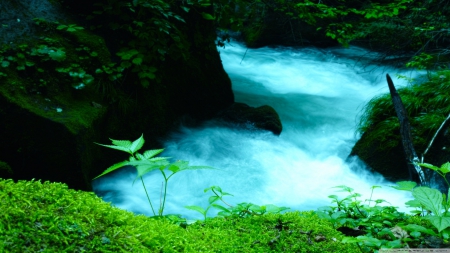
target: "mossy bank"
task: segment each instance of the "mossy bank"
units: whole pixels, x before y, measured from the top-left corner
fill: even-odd
[[[0,219],[0,252],[7,252],[203,252],[359,252],[355,245],[340,243],[343,236],[333,228],[328,221],[320,219],[311,212],[291,212],[280,215],[266,215],[247,218],[215,218],[182,227],[172,223],[166,219],[153,219],[142,215],[138,215],[113,207],[91,193],[69,189],[65,184],[35,181],[20,181],[15,183],[11,180],[0,179],[0,208],[2,212]]]
[[[448,123],[443,125],[443,129],[429,148],[426,154],[424,154],[437,131],[448,116],[450,109],[450,71],[442,71],[430,75],[424,80],[415,82],[409,86],[403,87],[398,90],[409,116],[414,147],[418,155],[425,158],[423,162],[440,165],[450,161],[450,155],[449,151],[450,139],[448,132]],[[356,155],[368,165],[371,169],[380,173],[388,179],[395,181],[408,179],[409,175],[407,166],[408,162],[404,153],[400,133],[400,125],[391,98],[389,94],[383,94],[372,99],[365,107],[358,129],[362,136],[352,149],[351,156]],[[424,171],[430,174],[430,169]],[[437,182],[439,185],[443,186],[442,182]]]

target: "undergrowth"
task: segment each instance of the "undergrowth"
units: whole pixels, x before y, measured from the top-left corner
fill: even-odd
[[[429,81],[418,84],[412,84],[406,87],[399,88],[398,92],[408,113],[414,143],[416,147],[416,151],[420,153],[424,151],[428,142],[447,116],[450,109],[450,70],[445,70],[429,76]],[[378,148],[381,150],[388,150],[398,145],[401,141],[399,133],[399,125],[395,110],[389,93],[372,98],[365,106],[357,129],[360,134],[366,134],[366,139],[365,143],[382,143]]]
[[[0,252],[22,253],[27,252],[325,252],[358,252],[357,246],[340,243],[344,236],[334,229],[328,221],[321,219],[312,212],[291,212],[283,214],[271,214],[250,216],[246,218],[235,216],[209,219],[185,226],[176,225],[170,219],[160,218],[151,218],[122,210],[112,206],[91,193],[68,189],[66,184],[35,181],[14,181],[0,179],[0,230]]]

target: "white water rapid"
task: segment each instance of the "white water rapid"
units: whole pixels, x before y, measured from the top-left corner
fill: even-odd
[[[218,170],[185,171],[175,175],[169,180],[167,200],[164,214],[179,214],[190,219],[202,219],[201,215],[183,206],[196,205],[206,208],[210,194],[202,192],[207,187],[216,185],[235,196],[225,198],[230,203],[251,202],[258,205],[270,204],[289,207],[293,210],[315,210],[320,206],[331,205],[328,196],[334,194],[344,197],[347,193],[337,193],[334,186],[346,185],[363,195],[362,200],[369,198],[373,184],[383,187],[374,191],[372,199],[385,199],[395,206],[401,206],[410,198],[410,194],[390,188],[393,183],[385,181],[382,177],[359,170],[355,173],[345,161],[358,137],[355,133],[359,113],[366,102],[378,94],[388,92],[384,74],[389,73],[397,86],[406,85],[405,81],[394,78],[401,71],[384,66],[367,65],[366,60],[374,56],[359,48],[318,50],[313,48],[294,49],[290,48],[273,48],[247,49],[234,41],[224,49],[219,49],[225,69],[232,80],[236,101],[246,103],[252,106],[270,105],[278,112],[283,124],[283,130],[280,136],[275,136],[269,132],[229,128],[213,121],[207,122],[201,127],[192,128],[182,127],[165,140],[165,152],[161,155],[189,161],[191,165],[209,165]],[[95,192],[118,207],[151,216],[152,213],[140,181],[132,185],[135,175],[134,171],[129,169],[94,181],[93,185]],[[156,210],[159,204],[162,181],[160,173],[156,171],[145,176],[146,185]],[[116,140],[121,136],[110,136]],[[216,211],[210,211],[210,217]]]

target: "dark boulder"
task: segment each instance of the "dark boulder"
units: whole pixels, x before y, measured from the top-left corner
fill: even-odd
[[[244,126],[248,125],[256,128],[270,131],[276,135],[280,135],[282,128],[282,124],[278,114],[271,106],[266,105],[258,107],[251,107],[243,103],[234,103],[229,107],[225,110],[218,114],[218,118],[222,119],[229,122],[232,122],[239,125]]]

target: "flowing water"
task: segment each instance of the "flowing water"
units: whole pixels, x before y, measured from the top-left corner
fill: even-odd
[[[346,159],[358,137],[355,131],[361,109],[368,100],[379,94],[389,92],[384,76],[389,73],[397,86],[406,85],[405,81],[395,78],[395,74],[407,74],[386,66],[370,65],[370,59],[376,55],[358,48],[321,50],[312,48],[275,48],[247,49],[234,41],[220,52],[224,67],[232,80],[236,101],[246,103],[251,106],[271,105],[279,114],[284,128],[280,137],[266,131],[238,128],[215,121],[205,122],[201,127],[181,127],[164,141],[164,156],[190,161],[190,165],[209,165],[218,170],[183,171],[173,176],[169,182],[165,214],[179,214],[190,219],[201,219],[201,215],[183,206],[196,205],[206,208],[210,194],[202,192],[207,187],[216,185],[235,196],[226,198],[229,203],[251,202],[259,205],[270,204],[289,207],[293,210],[315,210],[321,206],[330,205],[329,195],[336,194],[346,197],[345,193],[336,193],[334,186],[347,185],[363,195],[362,200],[370,198],[371,186],[378,185],[383,187],[374,191],[372,199],[384,199],[399,207],[410,198],[410,194],[389,188],[393,183],[385,181],[383,177],[366,172],[357,159],[346,163]],[[141,184],[138,180],[132,185],[135,175],[134,169],[129,168],[95,181],[93,185],[95,192],[118,207],[142,214],[153,215]],[[162,176],[156,171],[145,176],[146,185],[156,210],[161,198]],[[214,215],[215,210],[208,213]]]

